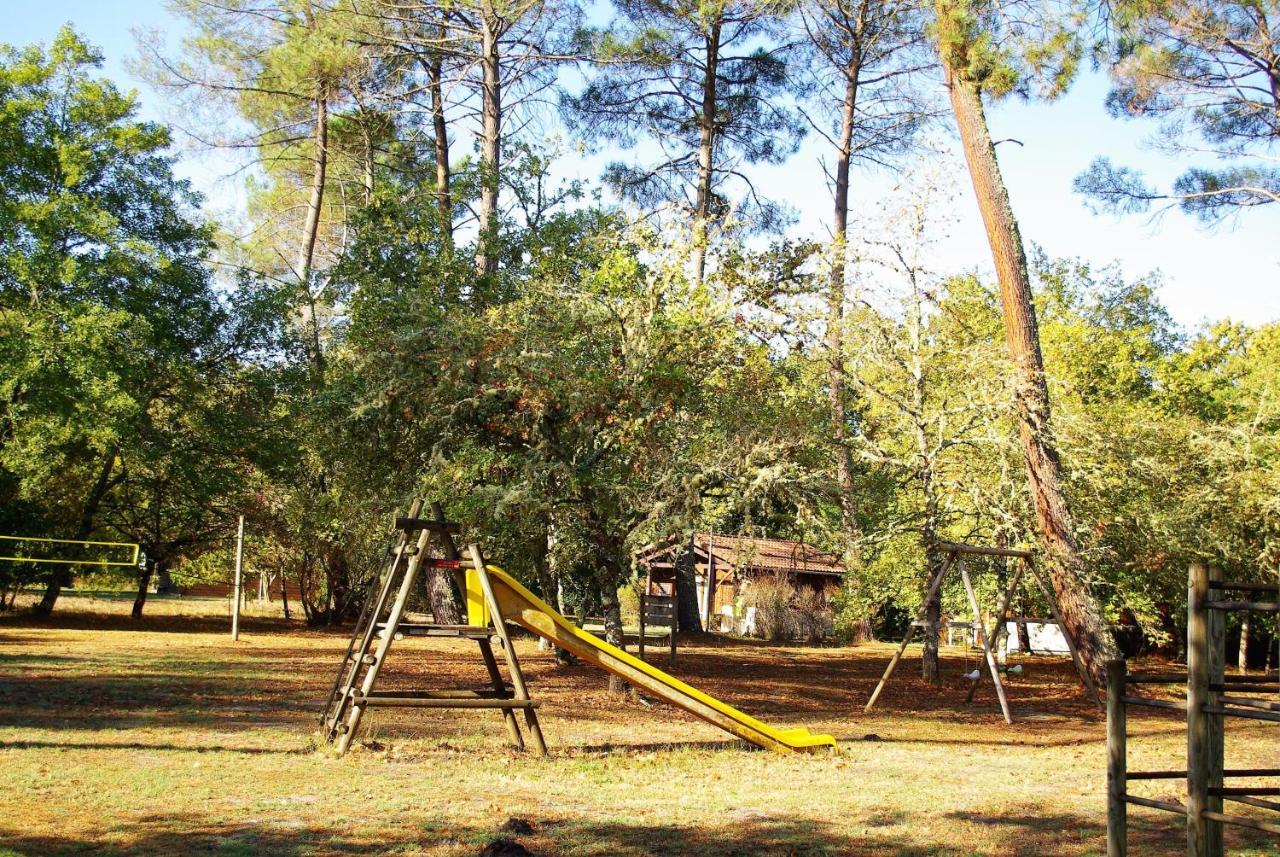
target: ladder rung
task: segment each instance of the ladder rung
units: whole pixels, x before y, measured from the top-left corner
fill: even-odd
[[[479,690],[468,690],[464,689],[454,690],[421,691],[407,690],[396,690],[372,691],[365,696],[369,698],[409,698],[432,699],[505,699],[512,698],[513,693],[508,685],[502,692],[490,688]]]
[[[396,629],[396,633],[408,636],[422,636],[463,637],[480,638],[492,636],[496,631],[486,626],[456,625],[442,625],[431,623],[407,623],[401,622]],[[378,632],[385,632],[387,623],[378,623]]]
[[[454,698],[378,697],[359,696],[353,698],[354,704],[368,706],[387,706],[433,708],[501,709],[538,708],[540,703],[534,700],[467,698]]]
[[[403,517],[396,517],[395,522],[395,528],[400,530],[413,531],[424,529],[440,533],[457,533],[461,527],[457,523],[430,519]]]

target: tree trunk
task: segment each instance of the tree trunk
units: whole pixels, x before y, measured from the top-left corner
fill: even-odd
[[[148,556],[139,574],[137,592],[131,613],[133,619],[137,620],[142,618],[143,610],[152,578],[158,564],[157,560]]]
[[[283,615],[286,620],[291,619],[291,613],[289,605],[287,590],[287,575],[283,569],[279,572],[280,580],[280,594],[281,598]]]
[[[675,564],[675,588],[677,612],[677,627],[680,632],[700,633],[703,629],[700,619],[696,580],[696,560],[693,550],[692,538],[687,549],[678,554]]]
[[[1244,673],[1248,671],[1247,650],[1251,626],[1249,613],[1246,612],[1241,614],[1240,634],[1237,656],[1237,668],[1239,672]]]
[[[436,192],[438,215],[445,246],[451,248],[453,243],[452,210],[449,139],[444,106],[442,83],[443,75],[443,64],[440,52],[435,52],[428,64],[428,74],[434,134],[434,147],[436,166]],[[442,23],[439,32],[442,45],[447,36],[447,27]]]
[[[316,95],[315,106],[316,116],[313,136],[315,148],[315,160],[311,187],[296,264],[296,272],[305,296],[305,322],[310,343],[310,361],[317,378],[323,376],[324,363],[315,300],[311,290],[310,280],[324,199],[327,171],[327,142],[328,92],[322,84]]]
[[[846,569],[852,571],[861,565],[861,533],[858,521],[858,502],[852,451],[848,434],[844,369],[844,328],[847,230],[852,138],[858,88],[860,55],[854,50],[847,75],[835,174],[833,233],[831,275],[828,294],[827,347],[829,355],[829,412],[835,456]]]
[[[550,545],[549,524],[544,524],[541,533],[531,542],[530,551],[536,578],[544,600],[558,612],[563,613],[563,606],[560,602],[559,583],[549,564]],[[558,665],[563,666],[573,663],[573,656],[567,650],[551,644],[543,638],[539,638],[539,648],[553,648],[555,660]]]
[[[482,53],[480,59],[482,71],[482,99],[481,182],[479,208],[479,233],[476,256],[476,271],[484,276],[496,273],[498,265],[497,243],[502,101],[498,33],[500,22],[486,5],[480,17],[480,26],[482,33]]]
[[[620,606],[616,590],[611,582],[606,582],[600,594],[604,621],[606,642],[620,649],[624,648],[624,638]],[[619,676],[610,673],[608,679],[608,688],[610,692],[622,694],[627,692],[628,686],[627,682]]]
[[[92,532],[94,519],[102,501],[112,485],[111,477],[119,449],[113,446],[105,456],[99,470],[98,476],[82,510],[81,518],[74,539],[79,540],[86,540]],[[50,577],[44,594],[40,602],[32,608],[34,614],[46,616],[51,613],[63,587],[70,585],[73,566],[69,565],[63,568],[55,568]]]
[[[168,564],[164,563],[159,563],[156,568],[157,585],[156,590],[157,594],[175,594],[178,590],[172,580]]]
[[[705,70],[702,99],[699,115],[698,183],[693,228],[694,280],[700,284],[704,279],[713,186],[713,160],[716,131],[715,126],[717,100],[718,66],[722,20],[717,16],[705,38]]]
[[[1044,553],[1045,565],[1062,619],[1097,687],[1105,687],[1105,663],[1118,653],[1088,581],[1075,537],[1071,515],[1061,484],[1061,468],[1051,427],[1049,399],[1024,247],[999,168],[978,87],[944,67],[952,107],[977,200],[985,226],[997,274],[1009,352],[1013,362],[1019,433]]]
[[[423,570],[423,576],[434,619],[439,624],[463,624],[463,618],[457,597],[450,579],[450,574],[444,570],[428,568]]]

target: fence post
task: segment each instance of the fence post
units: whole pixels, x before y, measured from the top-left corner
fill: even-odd
[[[1206,564],[1196,562],[1191,564],[1189,571],[1187,618],[1187,797],[1187,857],[1209,857],[1209,842],[1206,819],[1202,815],[1207,806],[1209,771],[1209,737],[1208,718],[1204,711],[1208,698],[1209,672],[1209,631],[1204,603],[1208,596],[1209,573]]]
[[[1106,713],[1107,745],[1107,857],[1127,857],[1127,805],[1125,801],[1127,768],[1127,733],[1126,708],[1121,700],[1126,691],[1127,666],[1125,660],[1112,660],[1107,663]]]
[[[238,521],[235,559],[234,584],[232,611],[231,639],[237,642],[239,635],[239,622],[242,594],[242,572],[244,529],[244,516],[240,515]]]
[[[1208,686],[1205,700],[1209,707],[1220,707],[1219,693],[1212,686],[1224,684],[1226,615],[1222,609],[1204,610],[1207,636],[1207,670]],[[1224,750],[1224,715],[1205,713],[1207,733],[1207,754],[1206,785],[1211,790],[1223,788]],[[1207,854],[1211,857],[1224,857],[1224,824],[1210,819],[1205,826],[1207,837]],[[1217,813],[1223,813],[1223,800],[1220,795],[1207,795],[1204,808]],[[1224,580],[1222,569],[1214,564],[1208,568],[1208,584],[1219,584]],[[1221,590],[1210,590],[1208,598],[1222,598]]]

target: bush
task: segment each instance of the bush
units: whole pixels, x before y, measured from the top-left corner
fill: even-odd
[[[751,580],[744,594],[744,606],[754,609],[754,634],[767,640],[776,641],[792,640],[812,642],[829,637],[833,630],[833,612],[829,606],[835,590],[817,590],[807,587],[796,588],[785,575],[762,575]]]

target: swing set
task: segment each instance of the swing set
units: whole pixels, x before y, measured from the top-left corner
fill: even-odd
[[[996,658],[1000,635],[1007,632],[1008,611],[1014,594],[1027,577],[1035,582],[1048,604],[1054,620],[1061,631],[1083,685],[1093,699],[1098,700],[1098,693],[1087,671],[1083,667],[1074,641],[1064,625],[1051,591],[1030,552],[1011,548],[978,546],[959,543],[940,542],[937,547],[945,555],[931,579],[924,601],[864,709],[864,714],[871,711],[914,637],[918,628],[925,628],[927,633],[937,633],[937,628],[929,628],[925,618],[926,605],[934,598],[952,569],[958,570],[973,617],[973,630],[981,645],[987,669],[992,679],[1001,711],[1006,723],[1012,723],[1012,715],[1000,674],[1002,670]],[[998,599],[990,632],[985,626],[975,589],[965,561],[969,556],[998,557],[1017,561],[1009,581]],[[965,676],[971,682],[965,700],[971,703],[983,675],[980,668]]]

